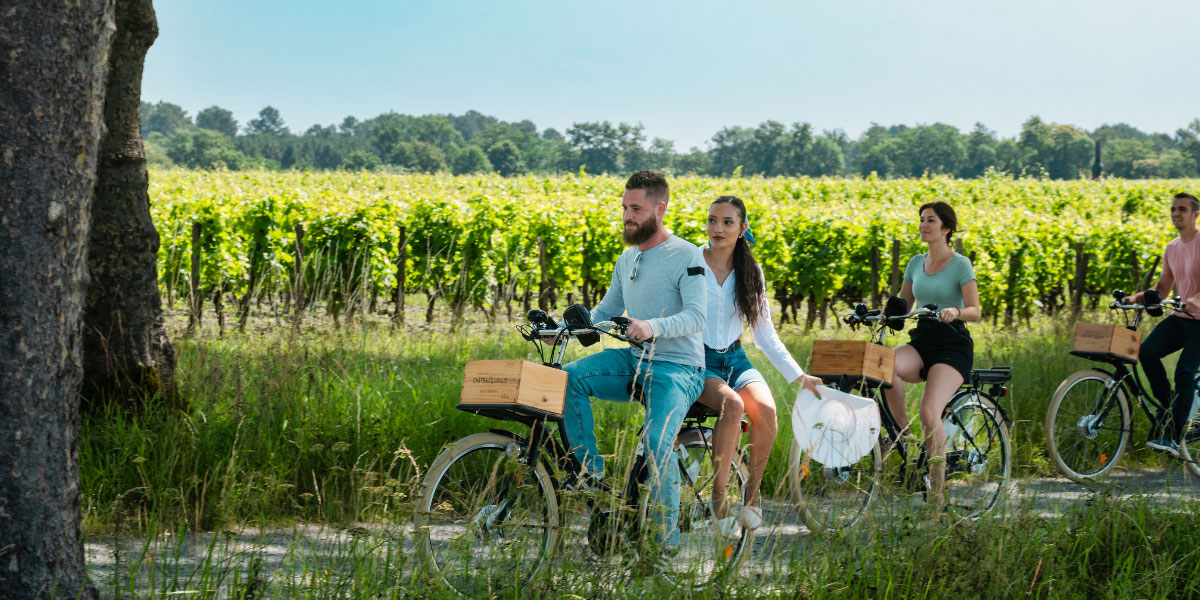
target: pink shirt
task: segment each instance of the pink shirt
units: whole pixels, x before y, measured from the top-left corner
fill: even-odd
[[[1200,290],[1200,234],[1188,242],[1183,242],[1178,236],[1167,244],[1164,252],[1163,273],[1174,278],[1174,287],[1179,296],[1184,300],[1197,294]],[[1176,316],[1184,318],[1194,318],[1182,313],[1175,313]]]

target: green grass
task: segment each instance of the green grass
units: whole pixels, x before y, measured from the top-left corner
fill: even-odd
[[[464,363],[470,359],[519,358],[538,360],[531,347],[509,327],[472,326],[451,333],[440,327],[415,326],[394,330],[379,324],[337,329],[318,323],[293,338],[287,328],[262,325],[243,334],[206,332],[195,338],[176,337],[179,383],[190,407],[185,411],[149,404],[125,413],[108,406],[83,418],[80,450],[85,525],[96,532],[113,529],[119,520],[143,527],[153,523],[170,528],[182,522],[198,530],[210,530],[232,523],[278,524],[295,521],[348,522],[388,518],[414,494],[420,477],[444,445],[466,435],[496,427],[522,427],[456,411]],[[1017,476],[1054,474],[1045,453],[1043,423],[1049,398],[1063,377],[1093,364],[1068,355],[1071,326],[1045,319],[1011,330],[987,324],[975,326],[976,366],[1010,365],[1015,369],[1009,395],[1001,401],[1008,412]],[[778,404],[780,431],[766,475],[764,490],[783,490],[791,433],[790,410],[796,393],[751,345],[747,352],[766,377]],[[616,440],[632,436],[644,418],[638,404],[595,402],[601,452],[615,453]],[[801,365],[807,365],[813,339],[862,339],[862,333],[832,328],[808,333],[788,326],[781,335]],[[1159,460],[1145,450],[1136,450],[1125,459],[1136,465]],[[1148,423],[1135,408],[1135,450]],[[922,386],[908,386],[910,407],[917,403]],[[567,359],[583,355],[575,347]]]
[[[317,321],[297,335],[261,320],[245,334],[202,332],[197,338],[175,337],[179,382],[189,407],[184,411],[150,403],[123,413],[110,405],[82,418],[80,455],[85,531],[92,540],[110,540],[121,549],[112,566],[92,571],[105,596],[361,597],[442,596],[414,562],[411,550],[411,506],[424,471],[445,445],[467,434],[510,425],[455,411],[465,361],[473,359],[537,357],[510,327],[414,325],[394,330],[377,321],[339,329]],[[1200,559],[1190,503],[1170,510],[1141,499],[1119,501],[1095,497],[1071,506],[1061,518],[1041,518],[1032,510],[950,526],[930,525],[925,518],[901,515],[842,536],[805,536],[746,568],[724,587],[686,597],[1071,597],[1173,597],[1195,595]],[[974,327],[976,366],[1013,365],[1015,376],[1006,399],[1018,476],[1053,475],[1044,451],[1042,424],[1050,395],[1064,377],[1091,364],[1068,355],[1072,327],[1044,318],[1012,330],[985,324]],[[550,573],[523,591],[492,590],[497,597],[604,597],[681,596],[650,580],[624,581],[621,574],[583,564],[555,563]],[[264,567],[264,545],[236,545],[222,532],[250,525],[277,528],[304,524],[340,527],[344,534],[320,549],[290,541],[284,564]],[[782,495],[790,440],[790,409],[796,393],[751,345],[748,354],[767,378],[779,405],[780,431],[764,485],[766,494]],[[625,454],[644,415],[637,404],[595,403],[601,452]],[[811,333],[787,326],[781,336],[804,366],[814,339],[863,339],[862,333],[832,327]],[[1126,466],[1149,465],[1162,460],[1139,448],[1146,421],[1135,415],[1138,432]],[[169,544],[200,534],[210,544],[196,561]],[[920,386],[909,386],[910,405],[919,397]]]

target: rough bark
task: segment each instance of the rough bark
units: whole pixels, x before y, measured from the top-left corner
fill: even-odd
[[[174,353],[165,328],[156,271],[159,236],[151,221],[146,163],[140,131],[140,94],[144,58],[158,31],[151,0],[118,0],[116,7],[116,31],[108,63],[108,82],[104,110],[106,130],[101,142],[91,230],[88,245],[88,268],[91,279],[87,292],[84,316],[84,381],[82,393],[86,400],[138,400],[160,394],[174,400]]]
[[[80,0],[76,2],[29,2],[25,0],[0,0],[0,588],[3,598],[94,598],[97,592],[88,584],[81,541],[78,457],[79,385],[82,377],[80,324],[87,276],[85,255],[102,124],[107,58],[115,26],[113,0]]]

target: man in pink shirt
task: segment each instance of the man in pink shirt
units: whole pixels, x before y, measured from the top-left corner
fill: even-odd
[[[1200,203],[1194,195],[1180,192],[1174,196],[1171,207],[1171,219],[1180,235],[1168,243],[1164,251],[1162,272],[1155,289],[1166,299],[1173,287],[1186,302],[1186,314],[1177,312],[1164,318],[1141,344],[1139,359],[1154,396],[1165,406],[1171,406],[1170,415],[1159,414],[1149,436],[1148,448],[1178,457],[1180,440],[1191,411],[1195,389],[1193,381],[1200,364],[1200,251],[1200,232],[1197,228],[1197,219]],[[1173,395],[1162,362],[1162,357],[1181,350],[1175,372]],[[1128,298],[1135,303],[1142,303],[1144,292]]]

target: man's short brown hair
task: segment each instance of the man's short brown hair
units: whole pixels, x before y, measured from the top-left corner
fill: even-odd
[[[649,170],[643,170],[634,173],[627,181],[625,187],[626,190],[645,190],[646,196],[650,199],[666,203],[669,199],[669,186],[667,182],[666,177],[663,173]]]
[[[1190,200],[1191,211],[1194,212],[1200,211],[1200,201],[1193,195],[1189,193],[1185,192],[1181,192],[1174,195],[1173,200],[1184,198]]]

